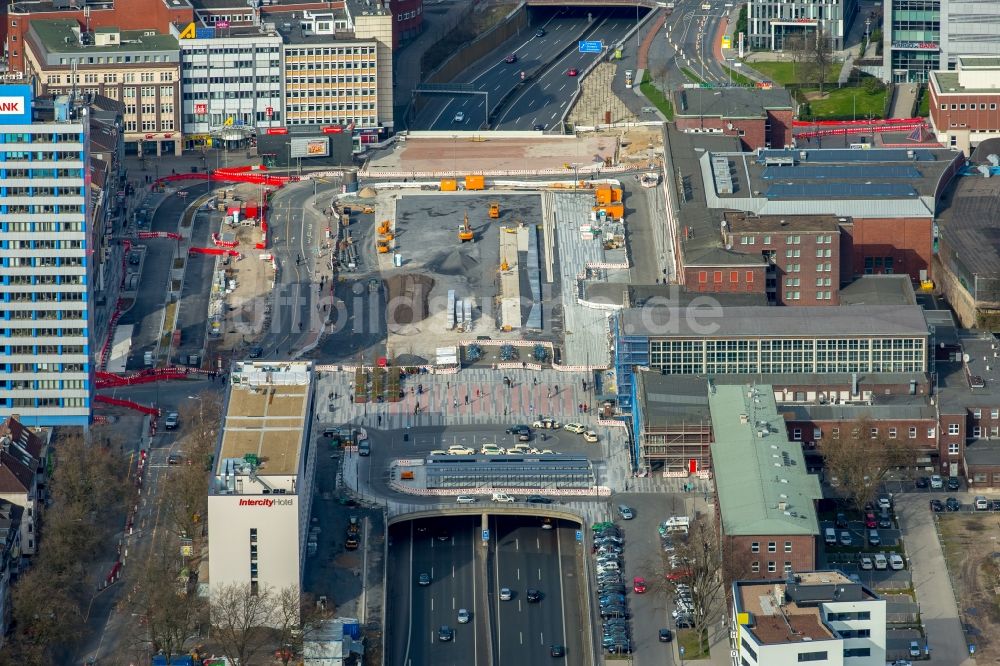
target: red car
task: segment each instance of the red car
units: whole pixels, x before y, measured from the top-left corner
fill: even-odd
[[[647,592],[647,585],[645,580],[641,577],[635,577],[633,581],[633,589],[636,594],[641,594]]]
[[[865,522],[866,528],[872,529],[877,527],[877,521],[875,515],[871,512],[867,512],[865,518]]]
[[[567,75],[571,77],[576,77],[578,74],[578,70],[575,68],[571,68],[567,70]]]
[[[670,581],[675,582],[683,580],[687,578],[691,575],[691,571],[688,569],[673,569],[666,575],[666,579]]]

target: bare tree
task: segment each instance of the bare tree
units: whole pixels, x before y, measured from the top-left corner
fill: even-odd
[[[824,437],[818,446],[824,462],[827,477],[859,511],[874,498],[882,482],[892,469],[913,466],[916,461],[916,449],[909,440],[890,438],[885,428],[880,428],[876,422],[866,415],[851,423],[850,433],[842,433],[837,439]]]
[[[799,32],[785,37],[783,41],[783,50],[791,55],[793,66],[793,76],[797,82],[813,84],[817,86],[821,95],[823,95],[828,76],[835,63],[830,45],[830,40],[821,32]],[[796,66],[800,75],[796,78]]]
[[[248,584],[233,584],[215,586],[210,597],[210,613],[213,636],[227,658],[240,664],[249,664],[250,660],[270,643],[278,617],[279,596],[267,587],[255,590]]]
[[[166,655],[168,664],[173,656],[183,654],[184,640],[191,636],[204,617],[205,606],[168,553],[153,553],[149,559],[138,584],[137,610],[144,618],[147,635],[154,651]]]
[[[691,522],[689,534],[685,540],[675,540],[675,552],[666,556],[668,573],[667,578],[675,594],[682,585],[691,596],[691,623],[699,638],[699,644],[701,652],[707,652],[709,644],[709,629],[721,621],[727,609],[727,588],[736,572],[727,573],[727,563],[722,542],[712,521],[706,518]]]

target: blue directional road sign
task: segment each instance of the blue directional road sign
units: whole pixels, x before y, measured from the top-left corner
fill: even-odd
[[[490,537],[490,532],[488,529],[484,529],[483,531],[482,529],[482,540],[485,541],[489,541]]]
[[[603,42],[599,40],[594,41],[579,41],[579,53],[601,53],[603,50]]]
[[[576,533],[576,541],[578,542],[582,542],[583,538],[583,536],[582,531],[577,530]]]

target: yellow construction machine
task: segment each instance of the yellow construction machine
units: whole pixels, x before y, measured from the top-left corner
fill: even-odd
[[[498,219],[500,216],[500,206],[498,201],[492,201],[489,205],[489,218],[494,219]]]
[[[463,225],[459,228],[458,235],[459,241],[463,243],[468,242],[474,242],[474,236],[473,231],[470,225],[467,213],[464,216]]]

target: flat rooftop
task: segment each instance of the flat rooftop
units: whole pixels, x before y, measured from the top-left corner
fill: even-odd
[[[645,427],[658,428],[684,422],[710,424],[711,418],[708,397],[708,381],[702,377],[679,376],[675,375],[666,376],[654,371],[641,371],[635,373],[635,380],[638,385],[638,394],[642,404],[642,413]]]
[[[746,118],[765,118],[769,109],[791,110],[795,106],[788,90],[783,88],[773,88],[769,90],[753,88],[721,88],[713,89],[691,88],[683,88],[673,93],[675,116],[681,118],[695,117]]]
[[[906,275],[866,275],[841,288],[840,293],[841,305],[857,306],[862,305],[916,305],[916,298],[910,277]]]
[[[729,536],[776,535],[817,535],[819,531],[814,501],[823,498],[818,477],[807,472],[801,444],[789,441],[783,416],[778,412],[772,385],[746,385],[711,386],[708,394],[714,438],[711,448],[723,530]]]
[[[975,175],[956,178],[950,189],[948,199],[939,213],[938,220],[942,243],[950,248],[950,254],[954,255],[964,268],[969,277],[974,275],[994,280],[1000,276],[1000,233],[995,222],[1000,218],[1000,178]],[[1000,139],[989,139],[979,144],[972,155],[972,162],[979,164],[988,164],[987,155],[1000,153]]]
[[[304,436],[308,430],[312,373],[312,364],[308,362],[244,362],[236,363],[230,376],[231,383],[219,451],[216,461],[216,469],[219,474],[226,459],[241,459],[249,454],[257,457],[261,465],[255,470],[256,476],[285,476],[297,474]]]
[[[958,338],[964,356],[968,357],[968,361],[948,362],[938,361],[936,367],[938,374],[938,391],[941,409],[947,413],[963,413],[967,407],[984,407],[992,409],[1000,404],[1000,368],[994,355],[1000,353],[1000,341],[989,332],[972,331],[959,333]]]
[[[914,305],[860,305],[845,307],[806,306],[798,307],[743,307],[687,308],[679,306],[634,308],[622,311],[621,318],[624,335],[663,338],[689,337],[698,338],[745,337],[811,338],[866,336],[904,336],[927,337],[928,329],[921,307]]]
[[[829,640],[838,639],[822,622],[820,604],[835,602],[872,602],[881,600],[862,585],[853,581],[840,571],[829,570],[797,573],[786,579],[739,581],[734,584],[734,601],[739,613],[749,612],[753,621],[743,629],[751,632],[760,644],[779,644]]]
[[[724,213],[724,218],[733,233],[765,232],[832,232],[839,233],[841,224],[846,220],[840,217],[828,215],[797,215],[788,217],[767,215],[761,216],[753,215],[743,212],[732,211]]]
[[[146,30],[118,30],[114,28],[97,28],[95,34],[107,34],[113,32],[120,32],[120,43],[98,46],[92,43],[93,35],[88,35],[89,44],[80,44],[80,24],[75,19],[33,19],[28,32],[36,37],[40,46],[48,53],[73,54],[88,53],[101,54],[123,52],[150,51],[178,51],[179,47],[177,39],[170,35],[157,33],[151,34]]]

